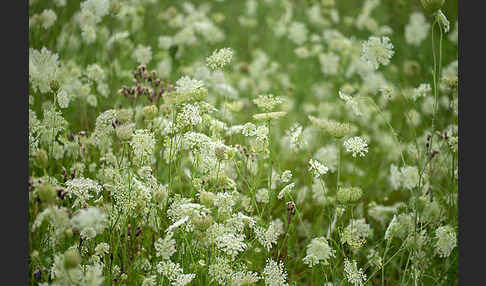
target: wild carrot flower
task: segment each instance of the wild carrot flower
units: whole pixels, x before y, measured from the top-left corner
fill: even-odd
[[[362,54],[361,56],[362,60],[366,62],[375,69],[379,69],[378,68],[380,64],[385,66],[389,64],[390,60],[394,53],[393,49],[393,45],[388,37],[384,36],[380,38],[379,37],[371,36],[367,41],[363,43],[362,48]]]
[[[57,16],[55,12],[51,9],[46,9],[42,11],[43,12],[39,15],[39,19],[41,23],[43,28],[47,30],[48,29],[53,26],[53,25],[57,19]]]
[[[418,86],[420,87],[415,88],[413,92],[413,99],[416,100],[416,99],[421,97],[425,97],[431,93],[432,91],[430,84],[427,84],[423,83]]]
[[[157,257],[161,257],[166,260],[168,259],[175,253],[176,249],[176,242],[172,237],[171,233],[169,233],[164,239],[160,238],[154,243],[154,247],[156,251],[156,255]]]
[[[355,286],[363,286],[367,276],[364,272],[362,268],[358,269],[357,264],[358,263],[354,260],[351,262],[346,258],[344,262],[344,269],[346,277],[349,283],[350,283]]]
[[[445,225],[447,226],[442,226],[436,229],[435,234],[435,236],[437,240],[435,245],[436,253],[441,257],[448,257],[457,244],[457,240],[455,231],[454,230],[450,225]]]
[[[368,146],[366,140],[361,137],[356,136],[348,139],[343,143],[344,146],[346,151],[352,153],[352,156],[355,157],[358,155],[362,157],[364,157],[367,152],[368,154]]]
[[[34,89],[42,93],[46,93],[51,91],[51,81],[57,80],[59,67],[58,59],[58,55],[51,52],[47,48],[43,47],[40,51],[33,49],[29,49],[29,79]]]
[[[207,64],[212,70],[221,69],[225,66],[230,63],[233,57],[233,50],[229,48],[224,48],[219,50],[215,50],[212,55],[207,58],[206,59]]]
[[[318,178],[322,176],[328,172],[329,168],[324,165],[318,161],[313,159],[310,159],[309,162],[309,166],[310,164],[309,170],[313,175],[316,178]]]
[[[277,197],[280,201],[285,195],[288,195],[293,191],[295,187],[295,183],[291,183],[282,188],[282,189],[277,196]]]
[[[87,209],[83,209],[73,216],[72,223],[74,228],[80,231],[81,236],[85,239],[89,239],[94,237],[98,234],[102,232],[106,226],[107,218],[105,214],[101,212],[98,208],[94,207],[90,207]]]
[[[276,106],[282,103],[283,103],[283,99],[280,97],[275,96],[272,94],[263,94],[256,97],[258,98],[253,99],[253,103],[257,105],[257,106],[265,111],[269,111],[273,110]]]
[[[405,38],[408,43],[417,46],[427,37],[430,28],[430,24],[426,20],[425,16],[419,12],[415,12],[411,14],[410,13],[409,22],[405,27]]]
[[[307,245],[307,255],[303,258],[303,262],[311,267],[318,264],[322,261],[323,265],[329,265],[328,259],[329,259],[335,256],[335,252],[329,245],[325,237],[318,237],[311,240],[311,244]]]
[[[265,285],[272,286],[288,286],[288,283],[286,281],[287,277],[287,273],[281,260],[279,264],[271,258],[267,258],[267,261],[264,270],[263,274],[264,272]]]

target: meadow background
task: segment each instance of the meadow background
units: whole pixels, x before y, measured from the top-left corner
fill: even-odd
[[[435,23],[437,11],[424,10],[421,1],[363,0],[282,1],[274,0],[250,1],[123,1],[91,0],[86,1],[38,0],[29,2],[29,264],[31,285],[345,285],[457,285],[457,200],[458,184],[457,161],[457,68],[458,62],[457,1],[446,0],[440,11],[449,23]],[[363,47],[373,37],[388,37],[393,46],[393,54],[375,70],[363,58]],[[217,68],[212,69],[206,58],[224,47],[232,51],[214,56]],[[425,21],[410,27],[411,15],[420,13]],[[135,91],[134,73],[140,73],[137,84],[148,88],[143,92]],[[367,145],[344,143],[357,136]],[[148,98],[153,89],[160,93],[152,100]],[[310,159],[320,162],[313,168]],[[162,83],[153,88],[157,78]]]

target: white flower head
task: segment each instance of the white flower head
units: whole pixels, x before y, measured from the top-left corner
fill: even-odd
[[[193,79],[187,76],[183,76],[183,77],[176,81],[176,86],[175,88],[177,93],[179,93],[183,95],[200,94],[200,93],[205,91],[204,84],[201,80]]]
[[[202,118],[200,113],[200,109],[198,105],[196,104],[184,104],[182,107],[181,111],[177,114],[176,122],[178,127],[182,128],[190,126],[190,127],[194,127],[198,125],[202,122]]]
[[[99,195],[102,189],[100,185],[95,181],[88,178],[75,178],[66,182],[67,190],[67,196],[71,198],[71,197],[75,197],[75,200],[73,204],[73,208],[77,206],[81,207],[85,204],[87,200]]]
[[[423,83],[413,90],[413,99],[416,100],[416,99],[421,97],[425,97],[431,93],[432,91],[431,85],[429,84]]]
[[[380,64],[385,66],[389,64],[390,60],[394,53],[393,49],[393,45],[388,37],[384,36],[380,38],[379,37],[371,36],[367,41],[363,43],[362,48],[362,53],[361,58],[375,69],[379,69],[378,68]]]
[[[279,264],[271,258],[267,258],[267,261],[263,272],[265,281],[265,285],[272,286],[288,286],[288,283],[286,281],[287,277],[287,273],[281,260]]]
[[[176,242],[172,237],[172,233],[169,232],[167,236],[164,239],[160,238],[154,243],[154,246],[156,251],[156,255],[157,257],[161,257],[166,260],[169,259],[175,253],[176,249]]]
[[[292,172],[289,170],[285,170],[280,176],[280,181],[283,183],[288,183],[292,178]]]
[[[29,49],[29,79],[34,89],[42,93],[46,93],[52,90],[50,86],[52,80],[57,80],[59,67],[58,55],[51,52],[47,48],[43,47],[40,51],[33,49]]]
[[[366,141],[364,138],[357,136],[345,140],[343,144],[347,152],[351,152],[353,157],[355,157],[358,155],[362,157],[364,157],[368,151],[368,146]]]
[[[152,50],[150,46],[146,46],[142,45],[139,44],[133,53],[133,57],[138,63],[142,64],[146,64],[150,62],[152,58]]]
[[[427,36],[430,28],[430,24],[426,20],[425,16],[420,12],[415,12],[410,15],[409,23],[405,27],[405,38],[408,44],[418,46]]]
[[[307,245],[307,250],[306,255],[303,259],[303,262],[311,267],[318,264],[322,261],[324,265],[329,265],[328,259],[335,256],[335,252],[329,245],[325,237],[318,237],[311,240],[311,244]]]
[[[354,259],[352,263],[347,259],[345,259],[344,264],[344,269],[346,276],[347,281],[355,286],[363,286],[366,279],[366,275],[361,267],[358,270],[357,263]]]
[[[106,226],[107,219],[105,214],[101,212],[98,208],[94,207],[89,207],[88,209],[84,209],[80,210],[77,214],[73,216],[72,220],[71,220],[74,228],[80,231],[81,236],[82,236],[86,239],[92,238],[103,231]]]
[[[288,38],[297,45],[301,45],[305,43],[307,41],[308,35],[308,31],[307,27],[304,23],[298,22],[292,22],[289,27],[288,30]]]
[[[237,253],[243,252],[246,248],[247,246],[245,242],[244,243],[245,236],[241,234],[227,233],[216,238],[216,246],[225,253],[233,259],[239,254]]]
[[[206,60],[208,67],[212,69],[212,70],[221,69],[225,66],[230,63],[233,57],[233,50],[229,48],[223,48],[219,50],[215,50],[212,55],[207,58],[206,59]]]
[[[280,200],[286,195],[290,194],[294,189],[295,187],[295,183],[291,183],[282,188],[282,189],[279,193],[277,197]]]
[[[442,226],[436,229],[435,236],[437,240],[435,247],[436,251],[437,254],[441,257],[448,257],[457,244],[457,240],[455,231],[454,230],[451,226],[447,225],[448,226]]]
[[[313,159],[310,159],[309,162],[309,166],[310,164],[309,170],[313,175],[316,178],[318,178],[326,174],[329,170],[330,169],[318,161]]]
[[[54,22],[56,21],[57,17],[56,13],[51,9],[45,9],[39,16],[40,22],[42,23],[42,27],[47,30],[48,29],[53,26]]]
[[[269,193],[267,188],[261,188],[256,191],[255,196],[256,201],[260,203],[268,203],[269,201]]]

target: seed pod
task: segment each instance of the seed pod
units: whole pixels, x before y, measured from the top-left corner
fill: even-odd
[[[421,0],[421,3],[424,9],[428,12],[434,12],[440,9],[443,5],[445,1],[446,0]]]
[[[344,204],[350,204],[358,202],[359,200],[362,196],[362,191],[360,188],[356,187],[343,187],[345,188],[340,188],[338,192],[337,193],[337,199],[339,203]]]
[[[437,10],[439,11],[435,14],[437,18],[437,21],[446,34],[449,31],[450,27],[450,23],[447,18],[443,13],[441,10]]]
[[[59,91],[60,86],[59,82],[56,80],[52,80],[50,83],[50,87],[54,94],[57,94],[58,89]]]
[[[116,15],[120,12],[121,8],[121,4],[117,2],[113,1],[110,4],[110,10],[111,14]]]
[[[57,193],[56,193],[55,189],[50,183],[46,182],[39,186],[38,190],[39,194],[39,198],[44,202],[48,204],[54,204],[55,202]]]
[[[212,225],[214,221],[212,217],[209,215],[205,216],[195,216],[192,220],[194,224],[198,229],[203,230],[207,229],[208,227]]]
[[[154,197],[156,201],[160,204],[161,204],[166,201],[167,196],[167,192],[162,190],[159,190],[155,191]]]
[[[158,112],[158,109],[156,105],[148,105],[143,108],[143,114],[146,119],[150,120],[156,117]]]
[[[203,205],[210,206],[212,206],[214,202],[215,196],[215,194],[211,192],[203,191],[201,191],[199,195],[200,201]]]
[[[73,234],[73,232],[71,228],[69,228],[65,230],[64,233],[67,238],[72,238]]]
[[[48,156],[47,151],[43,149],[39,149],[36,154],[36,159],[38,163],[42,168],[46,169],[48,166],[48,160],[49,160]]]
[[[64,254],[64,265],[66,269],[71,269],[77,267],[81,262],[81,257],[77,250],[75,249],[68,249]]]
[[[134,128],[135,127],[134,124],[127,123],[117,127],[115,130],[115,132],[118,138],[123,141],[127,141],[131,139],[133,134]]]
[[[215,155],[219,161],[225,160],[226,158],[226,153],[227,155],[226,148],[222,147],[218,147],[216,148],[215,149]]]

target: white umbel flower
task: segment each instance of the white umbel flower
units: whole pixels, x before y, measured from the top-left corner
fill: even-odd
[[[285,195],[289,195],[294,189],[295,187],[295,183],[291,183],[287,185],[278,193],[277,197],[280,201]]]
[[[221,69],[226,65],[230,63],[232,59],[233,55],[233,50],[229,48],[223,48],[219,50],[215,50],[212,55],[206,58],[206,62],[208,67],[212,69],[212,70]]]
[[[289,170],[285,170],[280,176],[280,181],[283,183],[287,183],[291,180],[292,176],[292,172]]]
[[[366,141],[364,138],[357,136],[345,140],[343,144],[347,152],[351,152],[353,157],[356,157],[356,155],[363,157],[368,153],[368,146]]]
[[[247,246],[245,242],[244,243],[245,236],[241,234],[227,233],[216,238],[216,243],[217,247],[233,259],[239,254],[237,253],[243,252],[246,248]]]
[[[273,244],[277,244],[278,237],[283,233],[283,229],[281,220],[275,220],[277,221],[272,221],[269,226],[267,230],[259,226],[255,226],[254,228],[254,232],[257,239],[269,252]]]
[[[39,16],[40,22],[42,23],[42,27],[45,29],[49,29],[53,25],[57,18],[57,16],[55,12],[51,9],[45,9]]]
[[[175,88],[177,93],[179,93],[183,95],[198,94],[204,89],[204,84],[201,80],[193,79],[187,76],[183,76],[178,80],[176,82],[176,86]]]
[[[133,53],[133,57],[138,63],[142,64],[146,64],[150,62],[152,58],[152,50],[150,46],[138,45],[134,52]]]
[[[358,269],[357,264],[357,262],[353,260],[352,264],[348,259],[345,259],[344,264],[344,269],[346,276],[347,281],[355,286],[363,286],[366,279],[366,275],[364,272],[362,268]]]
[[[316,178],[318,178],[322,176],[328,172],[329,170],[329,168],[319,162],[319,161],[312,159],[309,160],[309,166],[310,164],[309,170],[313,175]]]
[[[339,56],[331,52],[319,55],[319,61],[321,65],[321,70],[323,74],[328,75],[335,75],[338,73],[339,69]]]
[[[293,124],[291,128],[285,131],[285,137],[283,138],[287,140],[282,141],[288,144],[290,151],[296,152],[305,148],[308,144],[305,139],[303,135],[303,129],[301,125],[297,123]]]
[[[109,11],[110,1],[108,0],[88,0],[81,3],[81,11],[85,13],[89,13],[93,15],[94,19],[93,18],[94,22],[93,24],[95,24],[99,22],[103,16],[107,15]]]
[[[231,286],[249,285],[253,284],[259,281],[261,278],[258,274],[258,273],[250,271],[236,271],[238,272],[233,272],[231,275]]]
[[[324,265],[329,265],[328,261],[331,257],[335,257],[335,252],[329,245],[325,237],[317,237],[312,239],[311,243],[307,246],[307,250],[306,255],[303,259],[304,263],[309,265],[309,267],[313,267],[314,265],[318,264],[322,261]]]
[[[255,197],[256,201],[260,203],[268,203],[269,201],[269,194],[268,189],[264,188],[263,188],[256,190]]]
[[[401,168],[402,180],[402,184],[405,189],[411,190],[419,184],[420,177],[418,168],[414,166],[405,166]]]
[[[151,164],[152,160],[152,156],[155,148],[155,140],[153,134],[149,130],[145,129],[140,129],[135,131],[135,133],[132,137],[130,144],[133,150],[135,163],[141,166],[148,165],[146,164]]]
[[[57,103],[58,103],[60,107],[64,109],[68,107],[70,99],[66,91],[62,88],[57,92]]]
[[[34,89],[42,93],[46,93],[51,91],[50,85],[51,81],[56,80],[59,67],[58,59],[58,55],[51,52],[47,48],[43,47],[40,51],[33,49],[29,49],[29,79]]]
[[[188,284],[195,278],[196,274],[183,274],[183,270],[179,264],[169,261],[164,261],[160,262],[157,266],[157,272],[168,278],[171,282],[171,285],[176,286],[183,286]]]
[[[430,24],[426,20],[425,16],[419,12],[415,12],[410,15],[409,23],[405,27],[405,38],[407,43],[413,45],[418,46],[427,36],[430,28]]]
[[[344,245],[346,243],[350,246],[354,248],[360,248],[366,243],[366,239],[372,234],[372,230],[369,224],[366,223],[364,218],[358,219],[351,220],[347,227],[344,229],[341,235],[341,241]]]
[[[157,285],[156,282],[156,277],[155,275],[151,275],[149,276],[144,278],[144,280],[142,282],[141,286],[153,286]]]
[[[176,242],[172,237],[172,233],[168,233],[168,234],[164,239],[160,238],[154,243],[154,246],[156,251],[156,255],[157,257],[161,257],[166,260],[168,259],[175,253],[176,249]]]
[[[75,200],[73,204],[73,208],[77,206],[82,207],[86,202],[88,200],[100,194],[101,190],[101,186],[97,182],[92,180],[88,178],[75,178],[66,182],[67,190],[67,196],[70,198],[75,196]]]
[[[289,27],[288,30],[288,38],[297,45],[299,45],[299,46],[303,44],[307,41],[308,35],[308,30],[305,24],[300,22],[292,22]]]
[[[421,97],[425,97],[431,93],[432,91],[431,85],[429,84],[423,83],[413,90],[413,99],[416,100],[416,99]]]
[[[276,96],[272,94],[262,94],[257,97],[258,98],[253,99],[253,103],[257,105],[257,106],[265,111],[271,111],[275,107],[280,104],[283,103],[283,99],[280,97]]]
[[[200,114],[200,110],[198,105],[196,104],[184,104],[181,111],[177,115],[176,121],[178,126],[182,128],[188,126],[196,126],[202,122],[202,118]]]
[[[98,234],[102,232],[106,226],[107,219],[105,214],[101,212],[98,208],[94,207],[90,207],[87,209],[83,209],[78,212],[71,220],[74,228],[80,231],[80,235],[85,239],[89,239],[94,237]]]
[[[399,169],[393,163],[390,167],[390,174],[389,181],[393,189],[396,190],[403,188],[409,190],[411,190],[417,186],[419,182],[420,176],[418,168],[415,166],[404,166]]]
[[[271,258],[267,258],[267,260],[266,265],[264,269],[264,273],[265,285],[272,286],[288,286],[288,283],[286,281],[287,277],[287,273],[285,270],[283,262],[278,263],[272,259]]]
[[[380,64],[385,66],[389,64],[390,60],[394,53],[393,49],[393,45],[388,37],[384,36],[382,38],[371,36],[367,41],[363,43],[362,48],[362,54],[361,56],[362,60],[366,62],[375,69],[379,69],[378,68]]]
[[[457,245],[457,241],[456,234],[454,230],[451,226],[447,225],[448,226],[442,226],[436,229],[435,236],[437,240],[436,244],[435,245],[436,252],[439,256],[444,258],[449,256],[452,251],[456,246]]]

